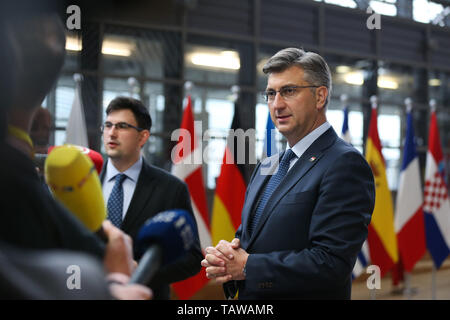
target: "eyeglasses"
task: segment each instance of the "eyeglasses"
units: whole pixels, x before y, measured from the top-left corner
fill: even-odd
[[[135,129],[140,132],[144,130],[143,128],[139,128],[125,122],[120,122],[113,124],[112,122],[106,121],[100,128],[103,133],[105,129],[110,130],[113,128],[111,127],[115,127],[116,130],[122,131],[127,130],[131,128]]]
[[[294,97],[297,93],[297,89],[308,88],[317,88],[320,86],[316,86],[311,85],[307,86],[286,86],[277,91],[272,89],[262,92],[262,94],[266,102],[273,102],[275,99],[277,92],[279,92],[282,98],[287,99]]]

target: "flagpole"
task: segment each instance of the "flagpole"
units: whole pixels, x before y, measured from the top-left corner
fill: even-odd
[[[186,98],[188,96],[191,95],[192,90],[194,86],[194,85],[192,81],[186,81],[184,85],[185,95]]]
[[[132,97],[135,92],[135,89],[138,87],[137,83],[137,79],[134,77],[130,77],[128,78],[129,92],[129,96]]]
[[[406,294],[407,299],[410,300],[412,299],[413,292],[411,286],[411,279],[412,277],[411,272],[405,272],[404,275],[405,288],[404,289],[404,294]],[[412,112],[412,99],[408,97],[409,98],[406,98],[404,102],[406,107],[407,115]]]
[[[431,291],[432,300],[436,300],[437,299],[436,290],[436,280],[437,270],[434,262],[433,260],[432,271],[431,287],[432,293]],[[429,102],[430,109],[431,113],[435,112],[436,108],[436,101],[435,99],[431,99]]]
[[[432,300],[436,300],[437,299],[436,294],[436,278],[437,270],[435,265],[433,261],[432,270],[432,283],[431,287],[432,293],[431,292]]]
[[[231,101],[235,104],[239,97],[240,87],[237,85],[233,85],[231,88],[231,94],[232,92]]]
[[[347,105],[348,101],[348,95],[346,94],[341,94],[340,98],[341,104],[342,102],[344,109]]]
[[[79,73],[75,73],[73,76],[73,78],[75,82],[77,90],[77,94],[79,95],[79,98],[81,98],[81,84],[83,80],[83,76]]]
[[[377,109],[377,99],[376,95],[372,95],[370,98],[371,108],[373,109]],[[371,289],[370,292],[370,300],[376,300],[376,289]],[[371,120],[372,122],[372,119]]]

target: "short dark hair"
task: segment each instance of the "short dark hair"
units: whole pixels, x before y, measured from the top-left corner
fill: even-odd
[[[304,80],[315,86],[325,86],[328,90],[328,95],[325,104],[325,108],[328,104],[330,99],[332,87],[332,79],[330,70],[325,60],[319,54],[312,52],[307,52],[302,49],[296,48],[286,48],[281,50],[271,57],[266,63],[263,68],[263,72],[266,74],[282,72],[293,66],[297,66],[303,69],[304,73]]]
[[[147,109],[141,101],[130,97],[118,96],[111,101],[108,106],[106,110],[107,115],[114,111],[128,109],[133,113],[138,125],[138,127],[150,131],[152,123],[151,117]]]

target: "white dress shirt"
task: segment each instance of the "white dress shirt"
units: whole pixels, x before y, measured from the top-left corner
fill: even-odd
[[[318,139],[321,135],[327,131],[331,126],[328,122],[325,122],[300,140],[292,147],[287,146],[286,150],[290,149],[297,155],[290,161],[290,165],[288,170],[290,170],[294,165],[307,149],[311,146],[314,141]]]
[[[140,157],[138,161],[125,171],[123,172],[127,177],[122,184],[124,197],[123,202],[122,220],[124,220],[127,211],[134,193],[143,162],[142,157]],[[105,205],[107,205],[109,197],[111,193],[115,183],[114,177],[121,172],[117,170],[110,160],[107,164],[105,176],[102,189],[105,202]]]

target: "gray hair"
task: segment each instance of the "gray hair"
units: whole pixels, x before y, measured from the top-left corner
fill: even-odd
[[[303,69],[304,73],[304,80],[315,86],[324,86],[328,89],[328,93],[324,107],[328,105],[330,99],[332,87],[332,79],[330,70],[326,62],[319,54],[312,52],[307,52],[302,49],[296,48],[286,48],[281,50],[271,57],[266,63],[263,68],[263,73],[268,74],[282,72],[293,66],[297,66]]]

